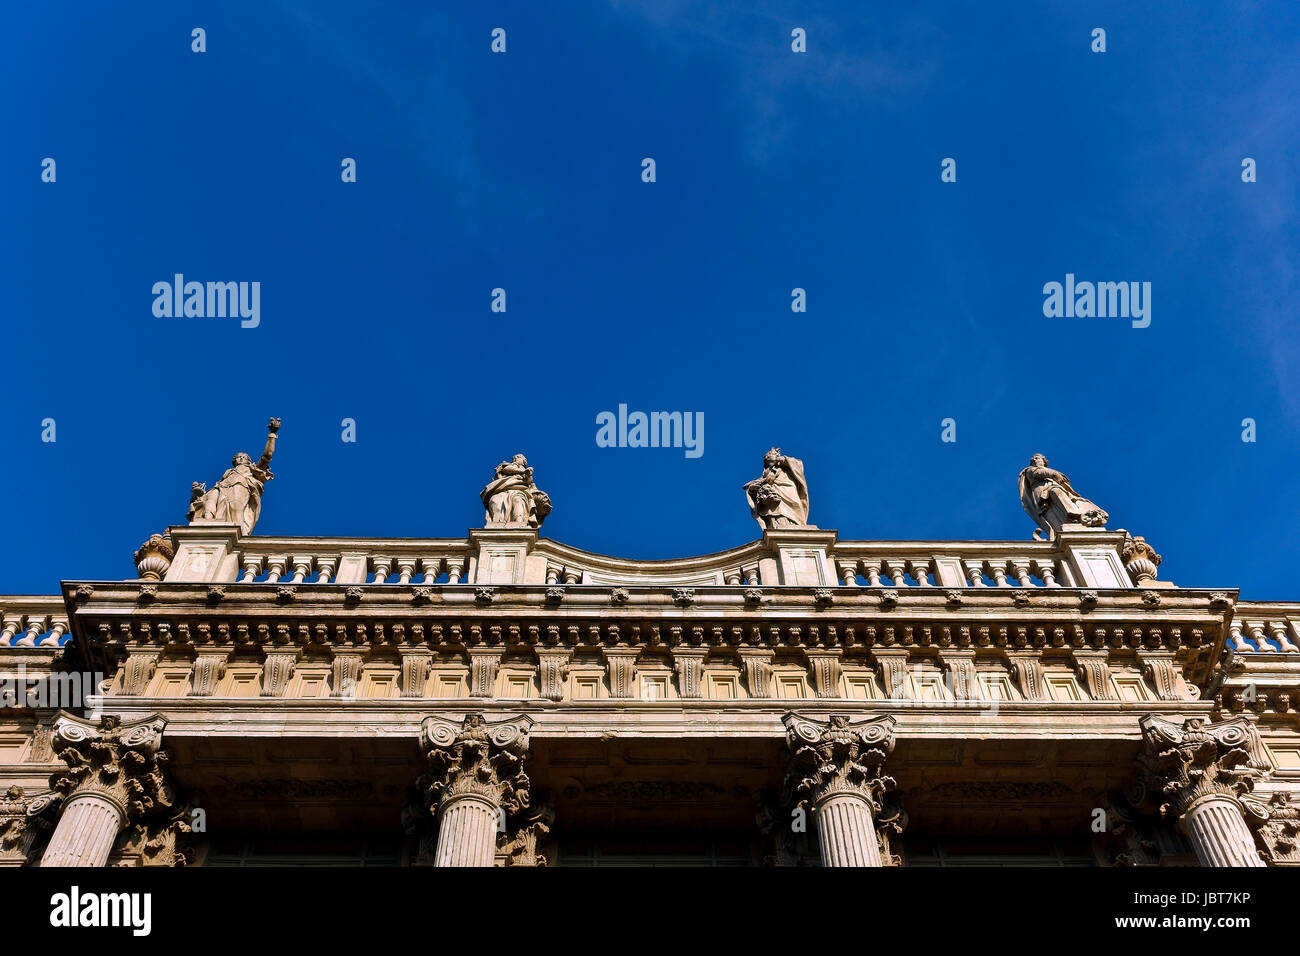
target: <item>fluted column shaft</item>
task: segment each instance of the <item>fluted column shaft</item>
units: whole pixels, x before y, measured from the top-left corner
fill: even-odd
[[[440,823],[434,863],[435,867],[492,867],[494,862],[501,809],[487,799],[473,794],[447,800],[439,812]]]
[[[1238,803],[1227,797],[1211,797],[1200,802],[1187,811],[1182,820],[1183,825],[1201,865],[1209,867],[1262,867],[1266,865],[1257,852],[1254,839],[1247,826]]]
[[[817,805],[815,814],[822,864],[826,867],[882,867],[871,805],[867,799],[859,795],[841,793],[830,796]]]
[[[72,796],[65,804],[40,863],[40,867],[104,867],[115,841],[126,821],[123,809],[96,792]]]

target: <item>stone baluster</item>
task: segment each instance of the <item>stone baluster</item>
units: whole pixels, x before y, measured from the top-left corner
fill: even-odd
[[[1242,626],[1240,622],[1234,621],[1229,626],[1231,645],[1232,650],[1238,652],[1247,652],[1255,650],[1245,639],[1242,632]]]
[[[533,720],[525,716],[487,723],[482,715],[468,715],[462,723],[439,717],[427,717],[422,726],[421,743],[429,763],[429,772],[417,782],[439,827],[433,865],[440,867],[486,867],[494,865],[498,833],[504,831],[507,820],[530,804],[530,784],[523,770]]]
[[[845,586],[850,586],[854,587],[859,586],[858,575],[858,565],[856,561],[850,560],[843,560],[838,563],[838,568],[841,580]]]
[[[894,588],[908,587],[905,574],[905,564],[902,560],[885,559],[881,562],[885,575],[892,580]]]
[[[157,714],[125,724],[110,716],[96,723],[61,712],[50,739],[55,753],[69,764],[69,770],[54,781],[54,790],[63,795],[59,818],[41,860],[41,867],[103,867],[121,830],[155,812],[171,809],[176,803],[175,793],[162,772],[166,757],[160,750],[166,719]]]
[[[1296,652],[1300,650],[1289,638],[1287,634],[1285,622],[1279,621],[1269,622],[1267,626],[1272,635],[1273,639],[1277,642],[1282,652]]]
[[[1263,626],[1258,622],[1246,622],[1246,627],[1250,634],[1251,640],[1254,645],[1254,649],[1262,653],[1272,653],[1277,650],[1269,643],[1264,631]]]
[[[1007,562],[990,562],[992,573],[996,587],[1008,587],[1007,572]]]
[[[882,866],[882,859],[875,821],[887,797],[894,798],[894,781],[881,773],[884,764],[894,745],[894,717],[883,716],[852,721],[846,716],[831,716],[827,723],[790,714],[785,717],[788,764],[786,787],[795,796],[796,808],[810,812],[815,820],[823,866]]]
[[[63,635],[67,632],[69,625],[68,620],[57,618],[53,620],[49,634],[38,643],[42,645],[57,646]]]
[[[44,615],[28,615],[26,622],[26,632],[22,638],[15,642],[16,646],[27,647],[35,647],[38,638],[47,630],[48,617]]]
[[[337,559],[333,557],[319,557],[316,561],[318,572],[316,583],[321,584],[327,584],[331,582],[334,576],[337,565]]]
[[[311,572],[312,562],[312,557],[309,555],[295,555],[292,559],[293,575],[291,580],[291,584],[300,584],[304,582],[307,575]]]
[[[402,558],[397,561],[398,572],[399,576],[398,583],[404,585],[409,584],[416,571],[417,561],[415,558]]]
[[[1149,714],[1140,721],[1145,746],[1138,757],[1139,771],[1136,802],[1157,807],[1163,816],[1173,818],[1188,837],[1202,867],[1240,866],[1255,867],[1265,866],[1246,823],[1241,796],[1253,789],[1256,780],[1266,775],[1269,766],[1255,728],[1244,716],[1213,723],[1200,718],[1188,718],[1181,723]]]
[[[253,583],[261,570],[262,564],[262,558],[259,556],[245,555],[242,562],[243,576],[240,583]]]
[[[1056,567],[1054,562],[1048,561],[1035,561],[1040,578],[1043,580],[1045,587],[1061,587],[1056,580]]]
[[[864,563],[864,569],[868,578],[868,583],[870,587],[881,587],[881,563],[877,562]]]
[[[1017,579],[1019,588],[1027,588],[1038,587],[1033,581],[1031,576],[1030,567],[1031,562],[1023,559],[1013,559],[1009,562]]]
[[[267,557],[268,573],[265,583],[269,584],[278,582],[285,572],[288,566],[288,557],[284,555],[273,555]]]
[[[969,582],[972,587],[988,587],[983,577],[983,561],[979,560],[966,560],[964,564]]]
[[[373,564],[373,580],[371,583],[378,585],[386,583],[386,580],[391,572],[392,560],[384,557],[375,557]]]
[[[914,561],[910,562],[911,570],[919,586],[926,587],[932,586],[929,576],[930,572],[930,561],[928,559],[921,561]]]
[[[6,617],[3,621],[3,628],[0,632],[0,646],[9,646],[14,636],[22,627],[22,617]]]
[[[454,585],[459,583],[460,579],[465,574],[465,559],[459,557],[447,558],[447,563],[448,583]]]

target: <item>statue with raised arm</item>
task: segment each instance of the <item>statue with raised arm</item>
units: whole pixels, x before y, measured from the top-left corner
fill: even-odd
[[[760,478],[746,483],[744,487],[752,515],[764,529],[807,527],[815,527],[808,524],[809,498],[802,460],[781,454],[780,448],[772,447],[764,458],[764,469]]]
[[[1107,513],[1091,501],[1076,492],[1064,474],[1048,466],[1048,461],[1042,454],[1034,454],[1029,465],[1019,475],[1020,496],[1024,509],[1052,539],[1059,532],[1103,528],[1108,518]],[[1040,538],[1036,529],[1034,538]]]
[[[203,484],[196,482],[192,485],[188,519],[192,522],[198,519],[239,525],[242,535],[251,534],[260,514],[261,498],[267,481],[274,477],[269,467],[274,451],[281,419],[271,418],[268,424],[268,437],[260,459],[255,464],[247,453],[240,452],[233,457],[231,466],[211,490],[207,490]]]
[[[517,454],[509,461],[496,466],[494,479],[482,490],[480,496],[485,509],[485,521],[488,526],[505,526],[538,528],[553,508],[548,495],[533,484],[533,468],[529,467],[525,456]]]

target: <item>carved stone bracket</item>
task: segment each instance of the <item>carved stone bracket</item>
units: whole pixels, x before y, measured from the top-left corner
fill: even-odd
[[[704,662],[707,652],[707,648],[687,647],[677,647],[672,650],[675,672],[677,676],[679,696],[683,698],[701,698],[703,694],[703,680]]]
[[[773,651],[766,649],[742,647],[736,651],[741,660],[747,689],[751,698],[772,698],[773,661],[775,656]]]
[[[469,695],[473,697],[486,698],[494,697],[496,680],[501,661],[504,655],[504,648],[487,646],[489,647],[471,647],[468,651],[470,662],[470,686]]]
[[[810,649],[805,650],[813,680],[814,692],[818,698],[838,698],[842,696],[841,685],[843,671],[841,660],[843,653],[841,649]]]
[[[635,676],[636,672],[636,662],[640,652],[639,648],[631,647],[607,647],[601,648],[607,663],[609,693],[612,698],[631,698],[636,696]]]
[[[1075,671],[1083,681],[1088,692],[1094,700],[1117,700],[1118,698],[1111,676],[1109,664],[1109,653],[1104,650],[1092,650],[1076,648],[1071,651]]]

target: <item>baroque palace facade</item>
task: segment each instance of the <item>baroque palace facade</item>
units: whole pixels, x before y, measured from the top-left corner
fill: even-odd
[[[538,536],[551,505],[522,456],[501,464],[482,494],[486,523],[463,538],[377,540],[253,535],[280,422],[274,419],[260,460],[241,454],[211,490],[195,483],[188,523],[151,537],[136,553],[137,579],[63,582],[59,596],[0,596],[0,866],[312,865],[510,865],[1289,865],[1300,861],[1293,790],[1300,787],[1300,604],[1240,602],[1235,588],[1186,589],[1158,579],[1160,558],[1142,538],[1106,528],[1108,516],[1038,455],[1020,475],[1021,501],[1040,529],[1027,541],[847,541],[810,523],[803,463],[773,449],[745,493],[762,539],[715,555],[645,562],[591,554]]]

